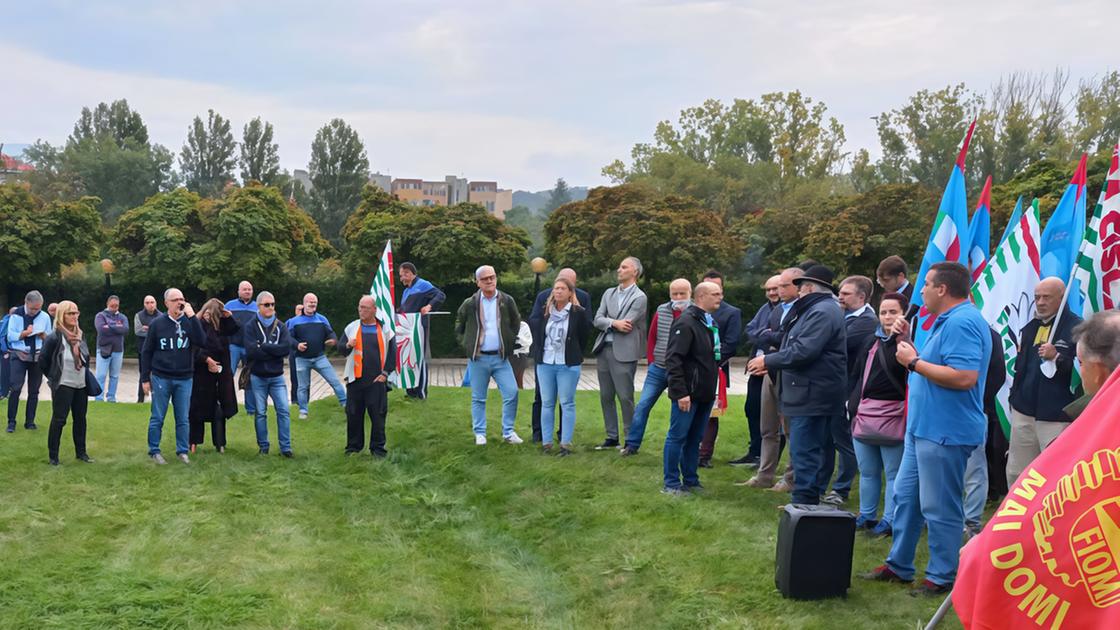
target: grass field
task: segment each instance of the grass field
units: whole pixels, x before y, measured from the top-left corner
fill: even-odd
[[[741,397],[731,399],[732,415],[722,425],[714,470],[701,470],[706,495],[674,498],[660,494],[661,448],[668,412],[664,399],[655,410],[644,452],[628,460],[590,448],[603,437],[596,392],[579,392],[575,456],[567,458],[544,457],[535,446],[499,444],[498,393],[491,392],[490,445],[475,448],[470,430],[468,390],[439,389],[426,402],[406,401],[395,392],[390,401],[388,460],[343,456],[345,417],[333,400],[314,403],[311,421],[293,421],[294,460],[257,456],[251,421],[243,413],[230,423],[228,452],[221,456],[206,446],[188,467],[174,460],[158,468],[146,457],[147,405],[92,403],[88,445],[95,464],[74,461],[68,426],[63,438],[61,468],[45,464],[49,403],[40,406],[39,431],[0,435],[0,626],[27,628],[221,627],[356,628],[372,627],[743,628],[913,628],[928,619],[941,601],[914,598],[898,585],[870,584],[855,578],[847,598],[803,603],[781,598],[773,583],[777,506],[789,499],[770,492],[731,486],[746,473],[724,463],[741,454],[747,441]],[[882,561],[890,543],[857,536],[854,572],[864,572]],[[527,438],[532,392],[523,393],[517,428]],[[173,452],[173,421],[164,430],[164,452]],[[954,617],[941,627],[960,628]]]

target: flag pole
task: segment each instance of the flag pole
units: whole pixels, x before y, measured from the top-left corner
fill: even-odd
[[[951,590],[928,623],[924,628],[924,630],[932,630],[938,626],[945,616],[946,616],[952,605],[952,601],[951,599],[952,593]]]
[[[1063,313],[1066,307],[1075,275],[1077,270],[1076,262],[1071,271],[1063,293],[1063,297],[1050,329],[1047,339],[1047,344],[1051,344],[1056,333]],[[1052,379],[1056,374],[1056,359],[1046,359],[1040,365],[1040,370],[1048,379]]]

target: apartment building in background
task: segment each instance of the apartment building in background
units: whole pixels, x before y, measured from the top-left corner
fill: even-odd
[[[410,178],[394,178],[376,172],[370,176],[371,183],[396,196],[402,201],[415,206],[441,206],[469,202],[483,206],[487,211],[500,219],[504,219],[505,213],[512,208],[512,190],[499,188],[496,181],[469,181],[464,178],[448,175],[441,182]]]

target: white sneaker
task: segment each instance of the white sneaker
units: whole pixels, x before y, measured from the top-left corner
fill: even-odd
[[[487,444],[487,439],[485,435],[481,434],[475,434],[475,444],[479,446]]]
[[[163,456],[159,453],[155,453],[150,456],[154,463],[158,465],[164,465],[167,463]]]
[[[517,432],[512,432],[505,436],[504,437],[504,442],[511,444],[522,444],[523,440],[515,433]]]
[[[190,462],[189,456],[186,453],[182,453],[177,456],[180,461],[185,464],[189,464]]]
[[[308,412],[300,410],[299,415],[299,419],[304,420],[308,419]]]

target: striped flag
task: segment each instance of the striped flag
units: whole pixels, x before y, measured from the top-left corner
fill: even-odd
[[[1120,143],[1114,149],[1108,175],[1081,244],[1068,289],[1068,304],[1071,311],[1085,319],[1095,313],[1116,308],[1120,303]],[[1074,374],[1071,380],[1071,389],[1075,390],[1081,383],[1079,365],[1075,362]]]
[[[915,281],[918,288],[913,293],[912,304],[920,307],[912,334],[916,347],[920,351],[929,335],[935,319],[922,303],[920,287],[924,285],[926,275],[933,264],[946,261],[968,265],[968,239],[969,232],[964,170],[968,148],[976,123],[975,119],[970,125],[963,139],[957,160],[950,174],[921,264],[918,275]]]
[[[969,223],[969,240],[970,244],[968,265],[972,272],[972,281],[975,282],[981,274],[988,260],[990,249],[990,202],[992,178],[989,174],[986,181],[973,216]]]
[[[424,367],[425,357],[424,327],[422,321],[423,314],[418,313],[398,313],[397,318],[396,330],[397,370],[392,376],[393,384],[408,389],[421,386],[422,371]]]
[[[1030,209],[1022,214],[1020,222],[1000,245],[986,265],[978,281],[973,285],[971,293],[974,303],[989,324],[1001,337],[1007,380],[997,395],[996,406],[1001,425],[1006,436],[1010,434],[1010,409],[1009,396],[1014,377],[1018,343],[1017,337],[1022,329],[1034,316],[1034,290],[1040,279],[1040,255],[1039,251],[1040,227],[1039,201],[1035,199]]]
[[[395,307],[394,308],[395,298],[393,283],[393,269],[391,241],[387,242],[384,250],[370,290],[370,295],[374,297],[377,308],[377,317],[384,330],[394,330],[396,324]]]

